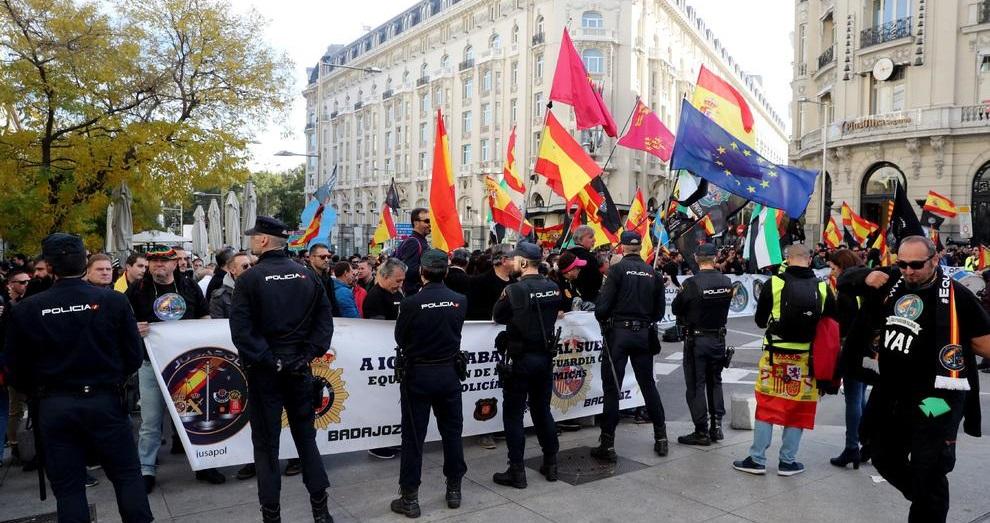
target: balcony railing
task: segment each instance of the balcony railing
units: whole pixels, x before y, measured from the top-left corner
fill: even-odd
[[[358,110],[362,108],[363,104],[363,102],[360,102],[360,101],[354,104],[354,110]]]
[[[990,23],[990,0],[982,0],[978,5],[978,16],[977,14],[979,24]]]
[[[818,69],[822,69],[828,65],[834,62],[835,56],[835,46],[833,45],[824,51],[818,58]]]
[[[333,119],[337,117],[339,113],[339,111],[335,111],[330,113],[330,119]]]
[[[861,49],[907,37],[911,35],[912,21],[912,16],[888,22],[880,25],[865,29],[861,33],[860,47]]]
[[[423,76],[418,79],[416,83],[416,87],[421,87],[427,85],[430,81],[430,77],[428,76]]]
[[[472,68],[475,64],[475,60],[473,59],[469,59],[464,61],[462,61],[459,65],[458,71],[463,71]]]
[[[388,89],[382,93],[382,99],[385,100],[393,96],[394,92],[392,89]]]
[[[534,35],[533,34],[532,40],[532,44],[533,46],[537,45],[542,44],[545,42],[545,32],[541,32]]]

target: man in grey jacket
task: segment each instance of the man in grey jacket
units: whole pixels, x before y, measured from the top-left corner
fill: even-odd
[[[232,299],[236,279],[245,271],[251,267],[251,258],[245,252],[235,254],[228,259],[227,263],[223,268],[225,273],[221,287],[213,291],[209,299],[210,318],[229,318],[230,306]]]

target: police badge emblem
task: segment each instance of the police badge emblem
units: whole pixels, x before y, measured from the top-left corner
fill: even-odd
[[[896,316],[910,320],[917,320],[923,312],[924,306],[922,300],[919,296],[912,294],[902,296],[897,301],[894,308],[894,312]]]
[[[943,347],[940,351],[939,356],[939,360],[941,364],[945,369],[950,371],[959,372],[965,369],[965,360],[961,346],[956,344],[951,344]]]
[[[475,408],[473,414],[474,419],[478,421],[487,421],[494,418],[498,411],[497,406],[498,402],[497,398],[484,398],[476,401]]]

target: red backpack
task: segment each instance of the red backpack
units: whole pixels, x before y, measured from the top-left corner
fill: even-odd
[[[812,343],[811,358],[812,376],[823,385],[830,381],[838,388],[838,381],[835,377],[841,348],[840,340],[839,325],[836,320],[828,317],[821,317],[817,323],[815,337]]]

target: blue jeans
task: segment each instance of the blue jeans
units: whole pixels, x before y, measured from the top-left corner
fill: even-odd
[[[141,421],[138,440],[138,453],[141,466],[141,475],[155,476],[157,467],[156,462],[161,443],[162,433],[162,425],[166,407],[164,399],[156,378],[155,372],[149,361],[144,361],[138,372],[140,400]]]
[[[845,449],[858,449],[860,444],[859,435],[859,429],[862,416],[867,400],[866,395],[866,384],[862,382],[850,379],[844,379],[845,409],[845,421],[846,425],[845,444]]]
[[[756,420],[754,428],[754,440],[750,450],[750,457],[757,463],[761,465],[766,465],[766,450],[770,445],[772,439],[773,425],[764,421]],[[780,462],[791,464],[795,462],[803,429],[791,427],[783,427],[782,444],[780,451],[779,458]]]

